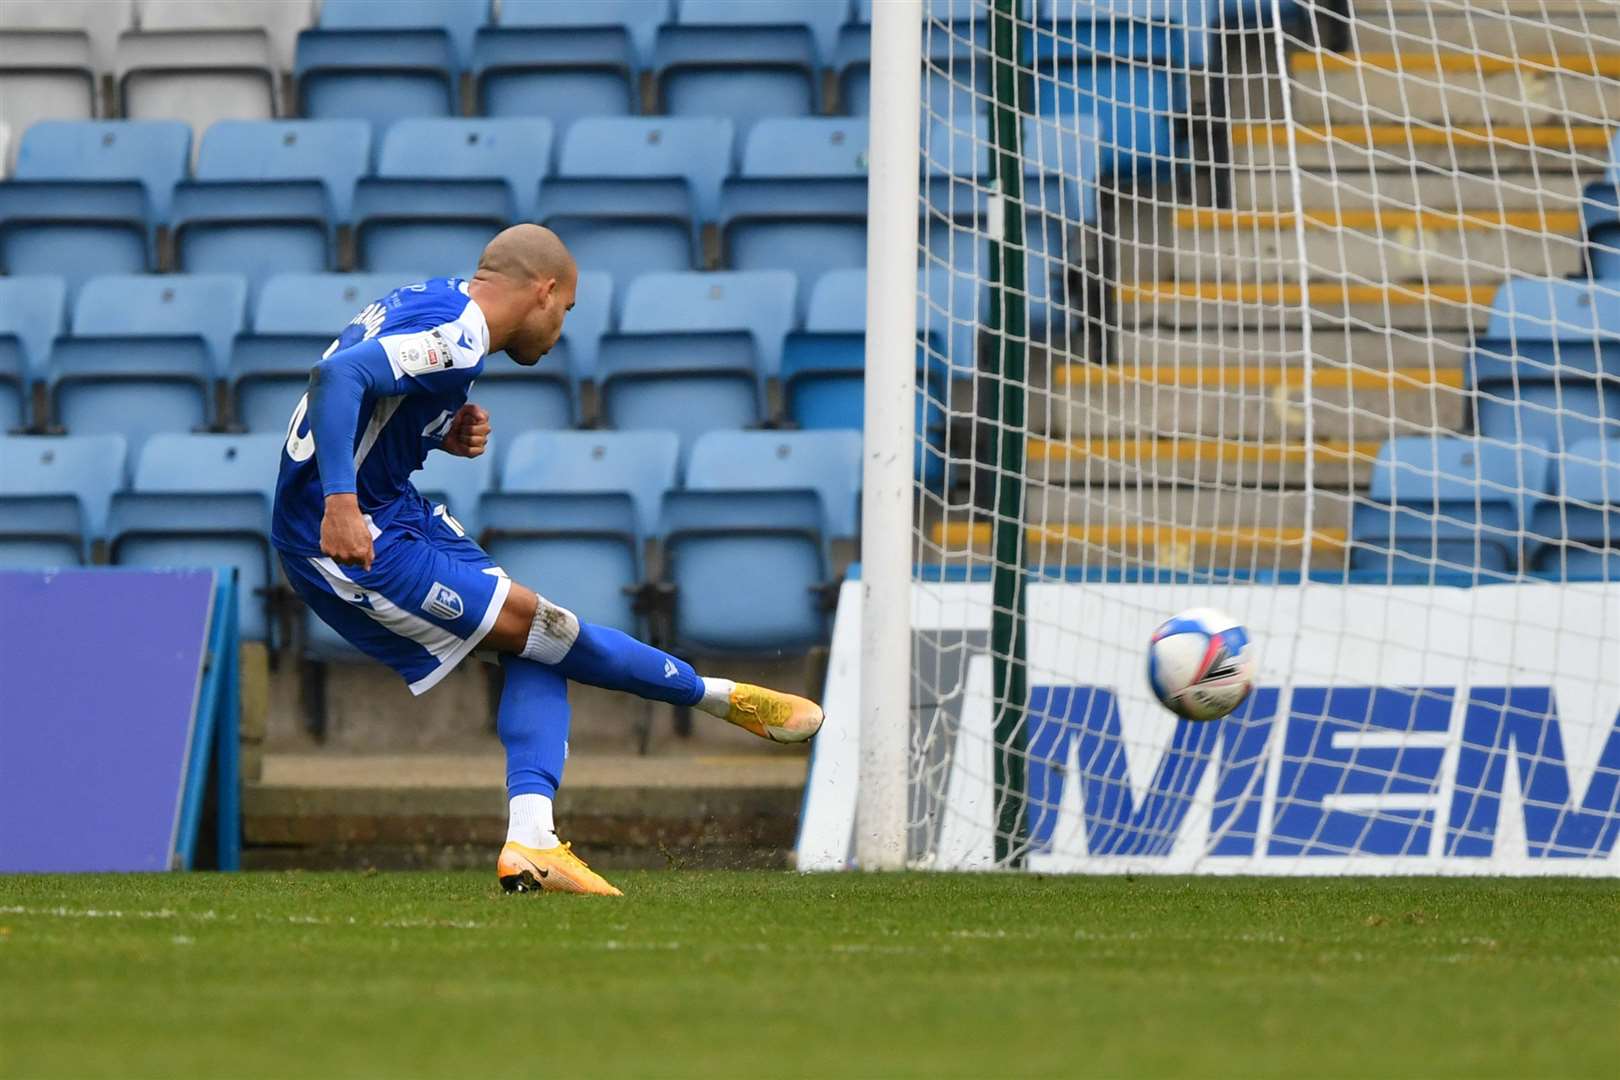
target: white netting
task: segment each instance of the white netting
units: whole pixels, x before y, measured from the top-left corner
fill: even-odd
[[[1620,202],[1611,139],[1620,126],[1620,4],[1563,2],[924,0],[921,169],[918,541],[908,859],[924,865],[1075,869],[1620,871],[1620,441]],[[1208,726],[1179,723],[1152,701],[1142,672],[1149,631],[1166,616],[1193,605],[1225,608],[1249,626],[1263,657],[1261,688],[1235,717]]]

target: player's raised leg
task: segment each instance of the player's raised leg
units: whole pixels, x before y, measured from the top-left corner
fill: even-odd
[[[508,835],[498,860],[498,878],[507,892],[557,891],[619,896],[621,892],[588,867],[556,833],[552,803],[562,777],[567,748],[570,715],[566,679],[551,668],[520,657],[508,656],[502,658],[505,681],[498,712],[498,733],[507,753],[507,783],[510,810]]]
[[[485,647],[542,664],[567,679],[676,705],[694,707],[774,742],[804,742],[817,734],[823,721],[822,708],[804,697],[749,684],[698,675],[688,663],[614,629],[581,621],[571,612],[513,582],[500,615],[484,642]]]

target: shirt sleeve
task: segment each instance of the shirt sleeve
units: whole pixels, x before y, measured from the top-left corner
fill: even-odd
[[[459,324],[452,323],[426,330],[382,335],[335,351],[317,363],[310,373],[309,423],[324,495],[356,492],[354,452],[362,410],[367,403],[391,396],[446,393],[469,384],[482,369],[482,351],[455,340],[459,335]]]

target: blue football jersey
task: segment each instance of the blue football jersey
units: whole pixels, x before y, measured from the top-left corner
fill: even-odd
[[[335,376],[328,385],[344,385],[360,398],[355,429],[336,433],[351,440],[353,480],[320,476],[315,434],[322,418],[311,415],[311,394],[306,393],[293,412],[281,456],[272,525],[271,541],[281,550],[299,555],[319,555],[325,496],[335,490],[354,490],[361,512],[370,517],[374,533],[386,527],[403,504],[421,500],[409,478],[441,443],[482,369],[490,335],[482,312],[469,298],[466,280],[440,278],[404,286],[365,307],[343,330],[318,363],[335,367],[311,374]]]

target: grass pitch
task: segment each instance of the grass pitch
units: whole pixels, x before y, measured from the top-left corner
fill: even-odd
[[[490,874],[276,874],[0,878],[0,1076],[407,1076],[548,1075],[788,1076],[1231,1075],[1612,1076],[1620,1059],[1620,883],[1595,881],[1106,879],[927,875],[802,877],[781,873],[668,872],[613,875],[629,895],[623,900],[501,895]]]

